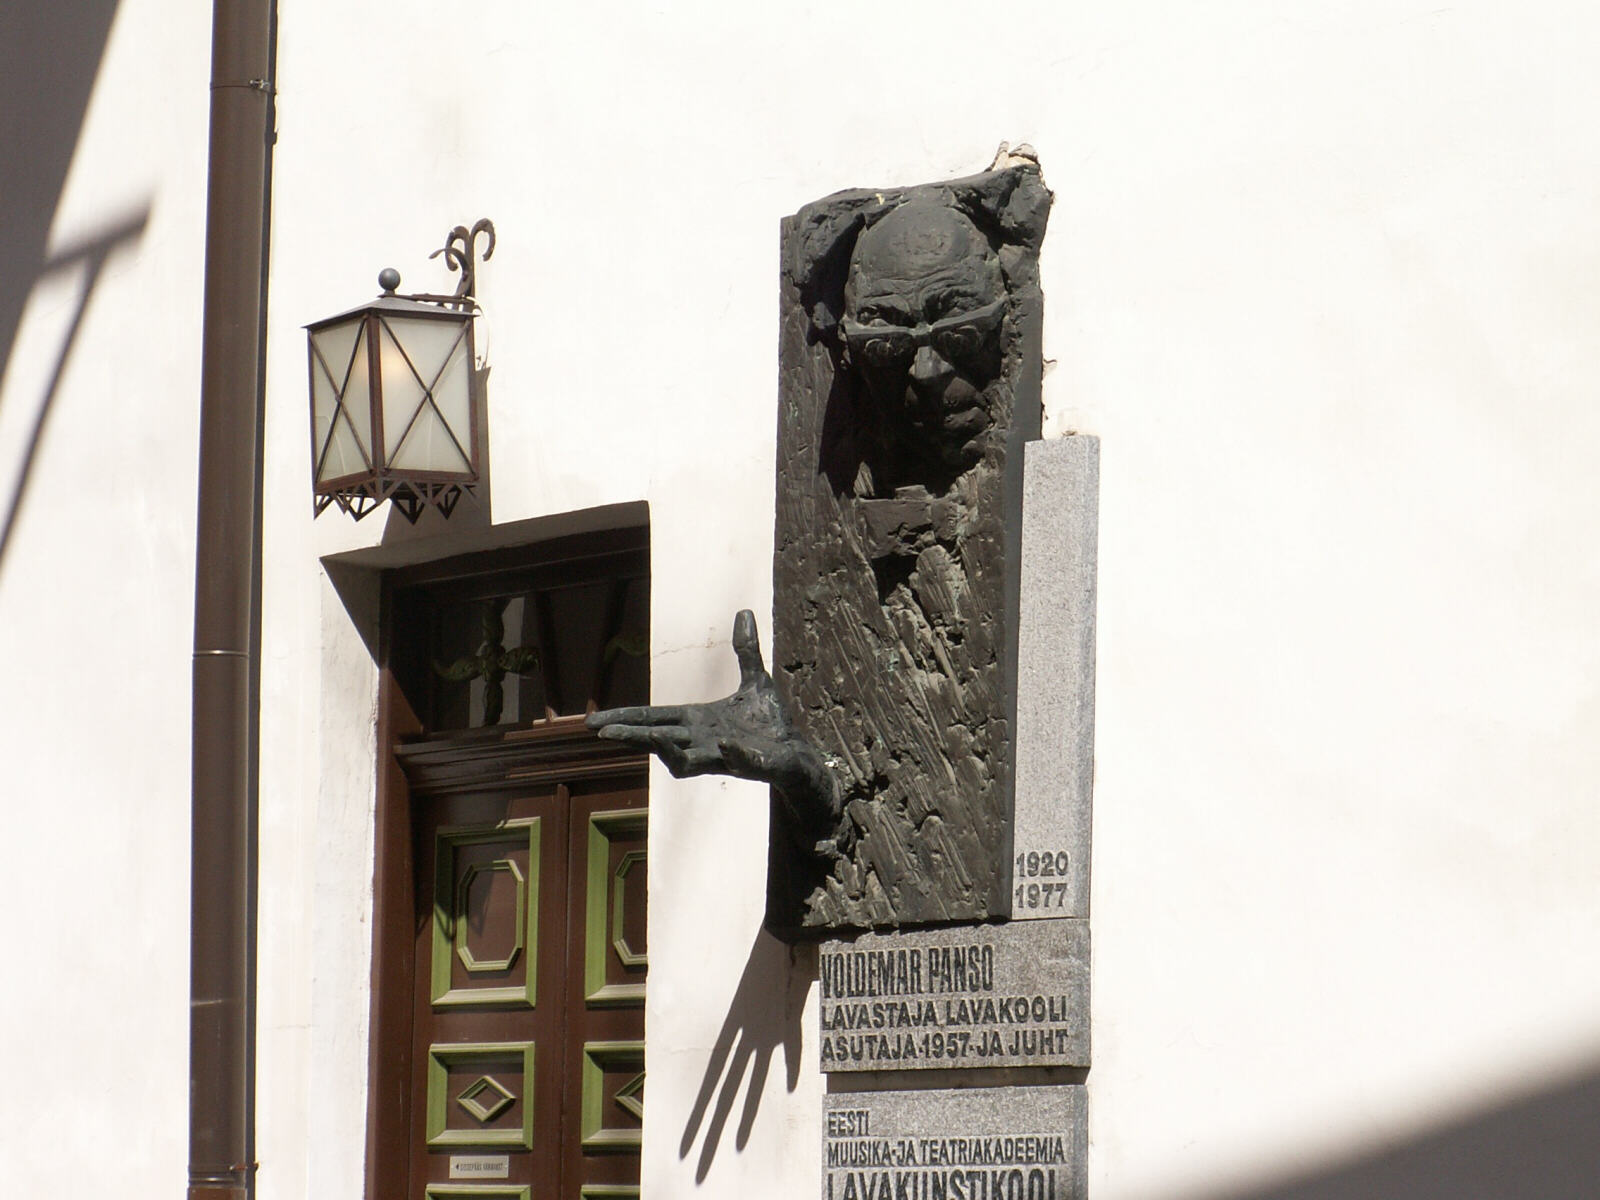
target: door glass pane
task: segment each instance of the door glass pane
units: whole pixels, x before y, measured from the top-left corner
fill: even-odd
[[[647,554],[641,550],[542,569],[479,577],[466,584],[428,584],[396,591],[397,629],[404,631],[404,644],[397,644],[394,660],[401,684],[427,729],[441,731],[520,724],[649,701],[649,595]]]

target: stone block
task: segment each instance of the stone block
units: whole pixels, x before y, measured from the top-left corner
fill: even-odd
[[[822,1196],[824,1200],[1080,1200],[1086,1196],[1087,1100],[1083,1085],[1046,1085],[1038,1086],[831,1093],[824,1098]]]
[[[819,1009],[821,1065],[828,1072],[970,1068],[1081,1067],[1089,1066],[1089,935],[1086,921],[1061,921],[997,924],[864,935],[850,942],[831,941],[821,944]]]
[[[1053,917],[1083,918],[1089,916],[1091,821],[1094,761],[1096,590],[1099,463],[1099,439],[1081,435],[1028,444],[1025,457],[1019,626],[1016,784],[1011,865],[1013,920]]]

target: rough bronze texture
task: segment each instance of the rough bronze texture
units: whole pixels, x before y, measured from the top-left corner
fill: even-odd
[[[836,837],[821,847],[775,796],[769,870],[768,924],[778,931],[980,920],[1008,915],[1023,444],[1041,431],[1038,256],[1051,198],[1033,163],[951,181],[903,189],[848,191],[808,205],[783,223],[773,658],[777,691],[796,733],[821,751],[839,780],[844,816]]]

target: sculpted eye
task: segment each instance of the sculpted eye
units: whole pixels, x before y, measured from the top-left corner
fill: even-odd
[[[981,306],[981,300],[977,296],[954,292],[941,294],[930,302],[930,319],[937,320],[956,314],[970,311]]]
[[[964,325],[944,332],[940,340],[942,353],[948,358],[969,358],[976,355],[983,345],[983,336],[980,330],[971,325]]]
[[[904,357],[901,339],[889,338],[874,338],[866,342],[863,351],[864,357],[870,365],[877,367],[887,367],[893,365]]]
[[[861,310],[860,317],[861,323],[876,326],[903,326],[907,323],[902,315],[893,311],[869,306]]]

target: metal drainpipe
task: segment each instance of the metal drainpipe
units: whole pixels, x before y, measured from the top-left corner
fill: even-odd
[[[254,1010],[256,773],[259,654],[261,471],[267,259],[276,29],[276,0],[214,0],[204,295],[192,715],[192,831],[189,1200],[246,1200],[254,1194]]]

